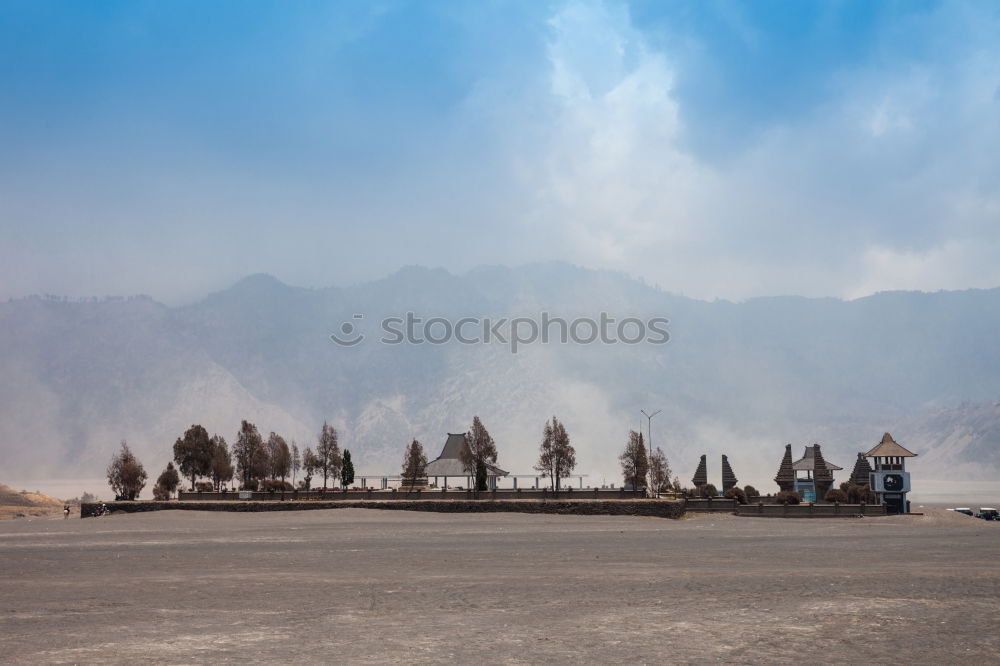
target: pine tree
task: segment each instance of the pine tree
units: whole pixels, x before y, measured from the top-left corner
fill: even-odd
[[[637,490],[644,485],[646,476],[648,472],[648,460],[642,433],[631,430],[629,434],[629,440],[619,458],[624,478],[626,484],[631,484],[633,488]]]
[[[323,475],[323,490],[327,488],[327,481],[328,477],[338,478],[342,464],[342,460],[338,443],[338,435],[336,430],[324,421],[317,443],[316,455],[319,465],[319,470]]]
[[[341,472],[341,483],[343,488],[347,488],[354,483],[355,473],[350,451],[344,448]]]
[[[428,462],[421,443],[415,438],[406,449],[402,469],[402,474],[404,486],[408,484],[411,493],[418,480],[424,479],[426,475],[426,467]]]
[[[488,469],[488,465],[496,463],[498,455],[495,443],[478,416],[475,416],[470,430],[466,433],[464,442],[460,452],[460,459],[467,474],[476,478],[476,490],[486,490],[486,482],[480,483],[480,476],[489,476],[480,472]]]
[[[560,480],[572,472],[576,465],[575,450],[570,443],[570,439],[564,426],[554,415],[550,421],[546,422],[543,432],[543,439],[540,446],[540,456],[535,468],[549,477],[555,491],[560,488]]]

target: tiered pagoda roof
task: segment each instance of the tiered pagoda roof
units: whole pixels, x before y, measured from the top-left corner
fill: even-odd
[[[699,464],[692,480],[692,483],[695,488],[708,484],[706,455],[702,455]]]
[[[793,462],[791,448],[791,444],[786,444],[786,449],[776,476],[774,480],[781,491],[792,490],[794,485],[794,475]]]
[[[734,473],[726,455],[722,454],[722,487],[724,491],[736,486],[738,481]]]
[[[857,485],[867,485],[870,481],[870,475],[872,469],[864,454],[859,451],[856,463],[850,477],[850,483]]]

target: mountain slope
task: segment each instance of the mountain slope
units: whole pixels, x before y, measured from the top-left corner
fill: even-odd
[[[629,429],[645,425],[639,408],[663,408],[653,423],[653,443],[663,445],[683,479],[701,455],[728,453],[740,480],[761,483],[773,475],[786,440],[799,445],[821,441],[828,458],[846,467],[887,429],[922,456],[915,462],[937,476],[993,473],[1000,467],[996,401],[1000,396],[1000,352],[993,339],[1000,328],[1000,290],[927,293],[885,293],[853,301],[788,297],[757,299],[742,303],[696,301],[660,291],[621,275],[551,263],[514,268],[484,267],[458,277],[441,270],[409,268],[383,280],[343,288],[305,289],[287,286],[269,276],[252,276],[191,306],[170,309],[143,297],[83,303],[30,298],[0,304],[0,451],[17,475],[100,474],[120,438],[128,439],[153,474],[165,464],[174,438],[195,421],[231,440],[242,417],[310,446],[323,419],[336,424],[361,473],[396,472],[404,443],[418,436],[434,456],[446,433],[465,429],[478,413],[497,439],[504,467],[524,473],[532,468],[543,421],[554,413],[566,423],[579,453],[580,472],[617,480],[616,456]],[[457,321],[460,317],[564,317],[669,317],[671,341],[666,345],[532,344],[511,353],[509,344],[381,344],[379,321],[408,313]],[[345,321],[356,325],[368,337],[356,347],[335,346],[328,337]]]

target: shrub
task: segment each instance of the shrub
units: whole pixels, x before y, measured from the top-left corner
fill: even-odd
[[[796,505],[801,502],[801,497],[799,493],[795,491],[780,491],[775,498],[778,504],[787,504]]]
[[[748,499],[760,497],[760,492],[756,488],[751,485],[747,485],[744,489],[744,494]]]
[[[281,480],[271,480],[270,479],[262,481],[261,489],[266,492],[294,491],[292,484],[286,481],[282,482]]]
[[[170,499],[170,492],[160,484],[158,484],[153,487],[153,499],[159,501],[165,501]]]
[[[200,481],[195,484],[195,490],[198,492],[211,492],[215,489],[212,483],[207,481]]]
[[[747,496],[743,489],[739,488],[738,486],[735,486],[725,491],[724,497],[728,499],[736,499],[739,504],[743,505],[747,504]]]
[[[870,488],[868,484],[858,486],[859,503],[872,504],[878,503],[877,496]]]
[[[705,498],[718,496],[718,491],[716,487],[712,484],[704,484],[698,488],[699,496]]]
[[[842,490],[836,489],[829,489],[824,498],[826,502],[846,503],[849,501],[849,497],[847,493]]]

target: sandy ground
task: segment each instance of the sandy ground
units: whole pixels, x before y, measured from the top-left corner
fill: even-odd
[[[997,663],[1000,659],[1000,525],[930,509],[926,517],[794,520],[705,515],[678,521],[651,518],[504,514],[459,515],[344,509],[274,514],[164,512],[85,519],[8,521],[0,524],[0,661],[14,663],[262,663],[472,663],[667,662],[754,663]]]

